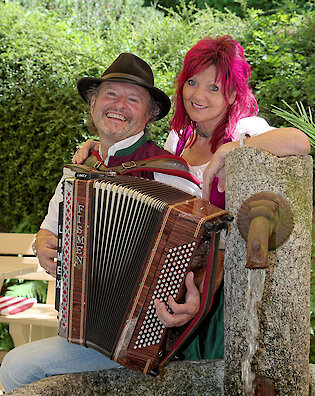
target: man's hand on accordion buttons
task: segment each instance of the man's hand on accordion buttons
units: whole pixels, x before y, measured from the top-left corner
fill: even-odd
[[[100,142],[89,139],[87,141],[82,143],[77,150],[74,155],[72,160],[73,164],[82,164],[87,157],[89,156],[90,152],[90,151],[97,150]]]
[[[194,276],[193,272],[189,272],[186,277],[185,282],[187,291],[185,297],[185,303],[181,304],[177,304],[172,296],[169,296],[168,301],[168,305],[173,310],[173,314],[169,313],[164,303],[156,299],[154,302],[155,304],[157,315],[162,323],[167,327],[176,327],[181,326],[189,322],[197,313],[199,309],[200,303],[200,296],[199,291],[194,282]]]
[[[56,266],[57,250],[57,246],[58,240],[56,235],[51,232],[47,230],[40,230],[37,235],[35,245],[36,250],[40,265],[45,269],[45,271],[55,277],[56,277]]]

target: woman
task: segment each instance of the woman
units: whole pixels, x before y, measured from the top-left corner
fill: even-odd
[[[165,145],[165,149],[182,157],[190,164],[196,175],[203,183],[203,197],[210,200],[212,204],[223,208],[225,203],[224,194],[224,163],[226,154],[239,145],[258,147],[279,156],[290,155],[304,155],[309,153],[310,145],[307,136],[295,128],[273,129],[264,119],[257,117],[258,109],[257,103],[249,87],[251,72],[245,57],[243,48],[229,36],[213,38],[204,38],[188,51],[185,57],[183,67],[178,77],[174,113],[170,124],[172,129]],[[182,352],[186,359],[223,358],[223,296],[222,282],[216,294],[212,310],[194,338]],[[185,304],[177,304],[172,300],[168,302],[175,314],[169,314],[163,303],[156,302],[156,307],[160,318],[167,327],[179,326],[188,322],[195,314],[199,307],[199,294],[196,288],[188,287]],[[82,162],[96,143],[90,140],[83,144],[83,148],[74,157],[74,162]],[[218,278],[222,280],[223,264]]]
[[[209,186],[215,175],[219,176],[219,190],[224,190],[224,181],[222,169],[226,154],[232,149],[239,146],[241,136],[241,144],[264,149],[278,156],[293,155],[304,155],[309,153],[310,147],[309,140],[305,134],[294,128],[284,128],[276,129],[270,126],[263,118],[257,117],[258,109],[257,103],[249,87],[251,72],[245,57],[243,48],[231,37],[226,35],[215,38],[204,38],[188,51],[185,57],[183,67],[177,79],[177,85],[174,114],[170,124],[172,129],[165,145],[165,149],[182,157],[191,165],[199,179],[205,178],[203,185],[203,195],[208,198]],[[73,163],[82,163],[89,153],[98,143],[88,139],[74,156]],[[211,195],[210,202],[222,205],[222,194],[219,198]]]

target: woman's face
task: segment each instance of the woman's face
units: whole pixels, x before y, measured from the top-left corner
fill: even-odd
[[[183,89],[183,102],[186,110],[189,116],[193,121],[197,122],[200,130],[206,132],[204,131],[212,132],[215,127],[224,116],[227,110],[229,104],[233,103],[235,99],[235,93],[233,92],[228,99],[228,104],[225,100],[220,82],[215,82],[216,72],[216,67],[213,64],[203,71],[190,77],[185,83]]]

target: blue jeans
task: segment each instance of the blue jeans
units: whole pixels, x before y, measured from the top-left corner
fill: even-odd
[[[58,336],[41,340],[23,345],[12,350],[6,355],[1,365],[0,372],[0,377],[4,390],[6,393],[38,380],[55,375],[100,370],[104,370],[118,367],[122,367],[101,353],[91,348],[86,348],[76,344],[69,343],[63,338]]]

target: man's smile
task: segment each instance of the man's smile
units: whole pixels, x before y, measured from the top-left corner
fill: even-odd
[[[124,122],[128,120],[124,115],[118,113],[110,112],[106,112],[105,114],[108,118],[113,119],[119,120]]]

